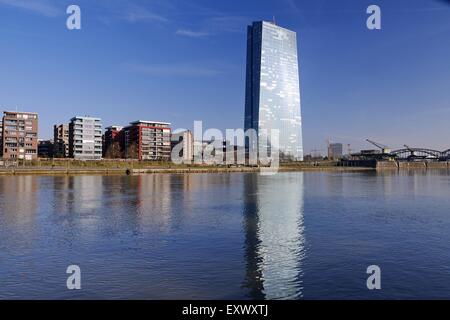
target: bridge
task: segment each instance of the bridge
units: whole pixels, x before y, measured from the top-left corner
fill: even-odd
[[[431,149],[423,148],[412,148],[408,147],[406,148],[392,151],[387,155],[398,160],[412,161],[417,160],[427,160],[446,161],[450,160],[450,149],[441,152],[441,151]]]

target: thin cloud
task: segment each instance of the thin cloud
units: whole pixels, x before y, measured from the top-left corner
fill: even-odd
[[[246,26],[250,21],[249,17],[237,16],[218,16],[216,17],[208,18],[204,23],[214,32],[219,33],[223,32],[238,33],[246,33]]]
[[[166,64],[156,64],[152,65],[134,64],[125,64],[125,71],[132,72],[146,75],[157,76],[175,76],[198,77],[207,77],[216,76],[222,74],[223,72],[222,70],[214,68],[208,68],[192,65],[180,64],[182,65]]]
[[[165,17],[159,14],[154,13],[147,9],[142,7],[141,7],[134,6],[129,8],[126,14],[126,20],[130,22],[168,22],[169,20]]]
[[[209,32],[195,31],[184,29],[180,29],[176,31],[177,36],[178,35],[190,37],[196,38],[205,37],[209,35]]]
[[[181,28],[176,31],[177,35],[185,36],[193,38],[199,38],[216,35],[227,33],[246,33],[246,27],[250,22],[252,20],[247,17],[239,16],[231,16],[221,15],[219,16],[215,16],[203,19],[193,28]],[[199,31],[193,30],[195,29]]]
[[[64,8],[59,8],[55,6],[46,0],[0,0],[0,5],[3,5],[17,8],[33,12],[42,15],[49,17],[54,17],[64,12]]]
[[[160,7],[159,9],[141,6],[131,1],[115,1],[111,0],[105,1],[98,0],[96,4],[103,14],[97,17],[97,20],[106,25],[109,26],[116,23],[143,23],[164,24],[170,21],[167,15],[161,13],[162,11]]]

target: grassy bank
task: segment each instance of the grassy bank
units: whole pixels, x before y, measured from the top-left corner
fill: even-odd
[[[99,174],[144,174],[167,173],[221,173],[244,172],[260,172],[260,167],[244,166],[210,165],[200,165],[174,164],[170,162],[160,162],[121,160],[83,161],[68,160],[64,159],[56,160],[40,160],[19,164],[18,166],[0,167],[0,175],[26,175],[37,174],[46,175]],[[282,172],[297,171],[321,171],[325,170],[340,171],[344,171],[369,170],[369,168],[345,168],[337,166],[337,162],[327,161],[319,162],[300,162],[284,163],[280,164],[278,171]]]

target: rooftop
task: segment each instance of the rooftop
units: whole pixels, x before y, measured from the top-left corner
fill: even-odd
[[[21,114],[25,114],[38,115],[38,113],[31,112],[17,111],[5,111],[2,113],[7,114],[5,113]]]
[[[92,117],[88,116],[76,116],[72,118],[71,121],[78,119],[88,119],[101,121],[101,118]]]
[[[138,120],[134,121],[129,123],[132,125],[138,124],[142,123],[140,124],[157,124],[166,125],[168,126],[172,124],[167,122],[154,121]]]
[[[104,128],[107,130],[117,130],[119,131],[123,129],[123,126],[115,125],[111,125],[111,126]]]

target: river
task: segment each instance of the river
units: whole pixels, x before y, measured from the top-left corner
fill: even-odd
[[[294,172],[263,176],[253,173],[209,174],[163,174],[132,176],[0,176],[0,299],[391,299],[450,298],[450,175],[445,171],[408,171],[397,173],[355,172]],[[375,264],[381,269],[381,290],[368,290],[366,268]],[[78,265],[81,270],[81,290],[67,290],[68,265]]]

